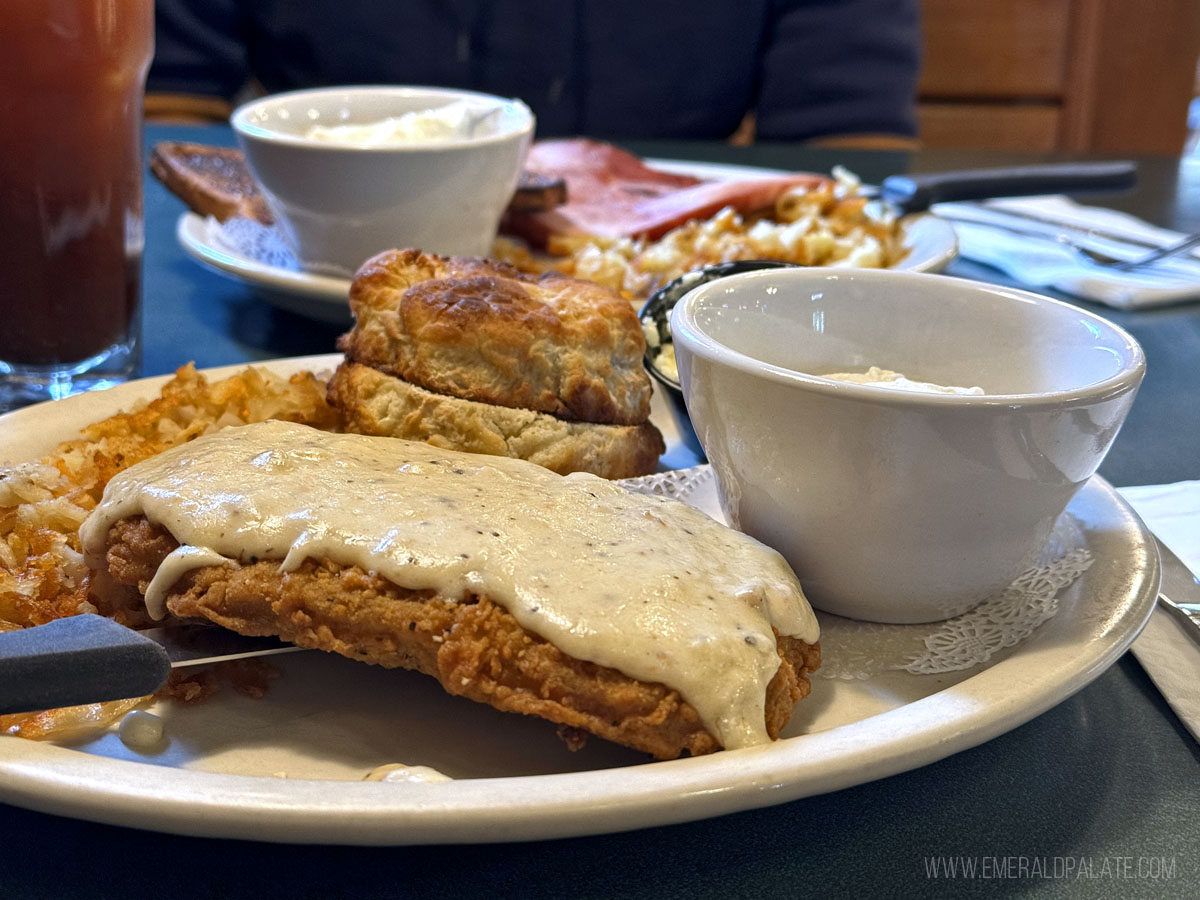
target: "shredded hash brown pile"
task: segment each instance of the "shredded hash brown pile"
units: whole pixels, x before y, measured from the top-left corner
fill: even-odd
[[[341,427],[337,412],[325,402],[325,382],[308,371],[284,378],[255,367],[211,384],[190,364],[179,369],[157,399],[83,428],[80,438],[63,443],[38,462],[8,463],[0,466],[0,631],[28,627],[84,612],[98,612],[134,628],[150,624],[141,603],[129,603],[130,594],[85,568],[77,529],[96,506],[108,481],[117,473],[139,461],[214,430],[276,418],[334,431]],[[25,737],[65,739],[110,724],[148,699],[143,698],[35,713],[0,716],[0,731]],[[215,692],[221,672],[207,671],[185,677],[173,675],[164,694],[185,702],[195,702]],[[222,671],[236,689],[257,696],[265,690],[271,667],[227,664]]]

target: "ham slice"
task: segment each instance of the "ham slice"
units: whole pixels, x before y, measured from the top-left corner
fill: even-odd
[[[520,237],[533,247],[544,250],[555,237],[590,234],[605,237],[630,237],[655,239],[692,219],[706,219],[728,205],[745,215],[769,208],[783,191],[796,186],[816,187],[828,179],[807,173],[725,181],[704,182],[697,178],[657,170],[645,165],[638,157],[611,145],[584,139],[541,141],[532,147],[526,161],[526,169],[537,174],[562,178],[567,182],[567,203],[554,209],[536,213],[508,212],[502,225],[503,232]]]

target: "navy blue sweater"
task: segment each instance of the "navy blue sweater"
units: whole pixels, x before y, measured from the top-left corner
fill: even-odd
[[[270,92],[317,85],[400,83],[468,88],[522,98],[537,113],[539,137],[581,134],[601,138],[725,138],[735,131],[747,111],[755,111],[759,139],[797,140],[832,134],[879,133],[913,136],[915,88],[919,65],[919,0],[693,0],[687,3],[644,0],[237,0],[157,0],[157,49],[148,89],[232,97],[252,78]]]

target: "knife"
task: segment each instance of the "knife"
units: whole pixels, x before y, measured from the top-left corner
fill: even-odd
[[[861,191],[862,195],[876,197],[901,214],[926,211],[934,203],[1004,197],[1091,191],[1123,191],[1134,187],[1137,179],[1137,165],[1131,161],[1105,161],[1101,162],[1073,162],[935,173],[894,175],[885,178],[876,190],[865,185]]]
[[[0,633],[0,714],[32,711],[150,695],[164,685],[172,668],[290,652],[305,649],[270,637],[246,637],[215,625],[187,623],[136,631],[96,614],[82,614],[33,627]]]
[[[1161,582],[1158,600],[1160,605],[1179,622],[1193,639],[1200,643],[1200,579],[1160,540],[1156,538],[1161,564]]]

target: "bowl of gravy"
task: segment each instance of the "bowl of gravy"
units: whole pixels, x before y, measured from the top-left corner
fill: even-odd
[[[1142,350],[1130,335],[1107,320],[1066,303],[1035,294],[956,278],[881,270],[791,268],[738,274],[699,286],[680,299],[669,316],[680,382],[695,431],[718,477],[722,505],[732,524],[780,551],[792,565],[815,608],[868,621],[907,623],[935,621],[961,614],[1008,585],[1032,564],[1071,498],[1097,470],[1126,418],[1146,368]]]

